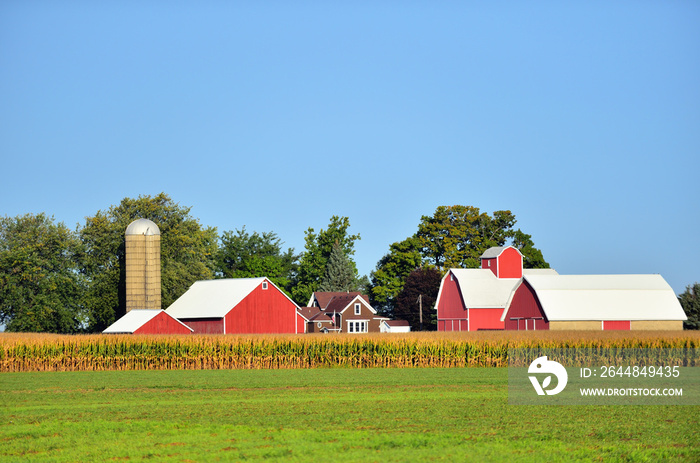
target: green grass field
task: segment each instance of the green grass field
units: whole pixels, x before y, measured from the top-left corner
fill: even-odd
[[[125,371],[0,374],[0,461],[235,461],[252,460],[291,461],[624,461],[700,461],[700,406],[511,406],[507,399],[507,369],[456,368],[448,369],[368,369]]]

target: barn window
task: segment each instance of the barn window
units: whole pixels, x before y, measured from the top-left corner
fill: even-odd
[[[263,290],[267,290],[268,288],[268,284],[265,280],[262,284],[262,288]]]
[[[361,313],[361,308],[359,303],[356,303],[354,306],[354,311],[355,315],[360,315]]]

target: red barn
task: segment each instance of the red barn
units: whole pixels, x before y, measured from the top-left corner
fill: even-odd
[[[670,285],[659,275],[526,275],[514,293],[501,318],[506,330],[681,330],[683,322],[687,318]]]
[[[166,313],[164,310],[157,310],[135,309],[130,311],[102,332],[106,334],[190,334],[194,331],[189,327]]]
[[[438,325],[438,331],[461,331],[500,330],[504,329],[504,322],[500,319],[513,292],[520,282],[523,274],[557,274],[553,269],[523,269],[523,257],[519,250],[511,246],[489,248],[481,257],[481,269],[450,269],[442,279],[436,302]]]
[[[166,312],[194,329],[195,333],[243,334],[248,333],[303,333],[306,322],[297,310],[298,306],[283,292],[268,279],[262,278],[225,279],[198,281],[168,308]]]

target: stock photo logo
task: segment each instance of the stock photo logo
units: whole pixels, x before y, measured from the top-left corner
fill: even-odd
[[[537,376],[528,376],[538,395],[555,395],[561,392],[565,388],[568,381],[568,375],[566,369],[556,361],[548,360],[546,355],[533,360],[528,369],[528,374],[547,374],[540,383]],[[556,388],[547,389],[552,382],[552,375],[557,378]]]

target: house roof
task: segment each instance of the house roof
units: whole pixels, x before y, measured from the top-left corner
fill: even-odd
[[[314,298],[318,303],[318,307],[325,309],[328,305],[334,298],[350,296],[354,297],[358,295],[362,296],[368,303],[369,301],[368,296],[364,295],[360,292],[313,292],[307,306],[313,306]]]
[[[321,322],[332,322],[330,316],[317,307],[303,307],[298,309],[298,313],[302,315],[306,320],[308,322],[314,322],[312,321]]]
[[[409,322],[405,320],[383,320],[383,323],[385,323],[389,326],[394,327],[406,326],[410,326]]]
[[[349,307],[355,303],[358,302],[367,307],[372,313],[377,314],[376,310],[372,307],[366,299],[367,297],[358,293],[354,294],[350,293],[341,293],[343,296],[335,296],[323,310],[327,313],[335,312],[336,313],[342,313]]]
[[[170,315],[178,319],[197,318],[222,318],[254,290],[265,281],[283,294],[285,294],[265,277],[255,278],[221,279],[197,281],[165,311]],[[296,303],[287,297],[296,307]]]
[[[320,309],[317,307],[301,307],[297,309],[298,313],[305,319],[309,321],[314,317],[320,313]]]
[[[165,311],[161,310],[153,310],[135,309],[128,312],[102,332],[106,334],[132,334],[137,330],[161,313]],[[191,331],[194,331],[183,323],[176,319],[174,320],[186,327]]]
[[[687,318],[672,288],[660,275],[527,275],[523,278],[534,290],[549,321],[581,320],[686,320]],[[507,309],[503,313],[501,320],[505,320]]]

